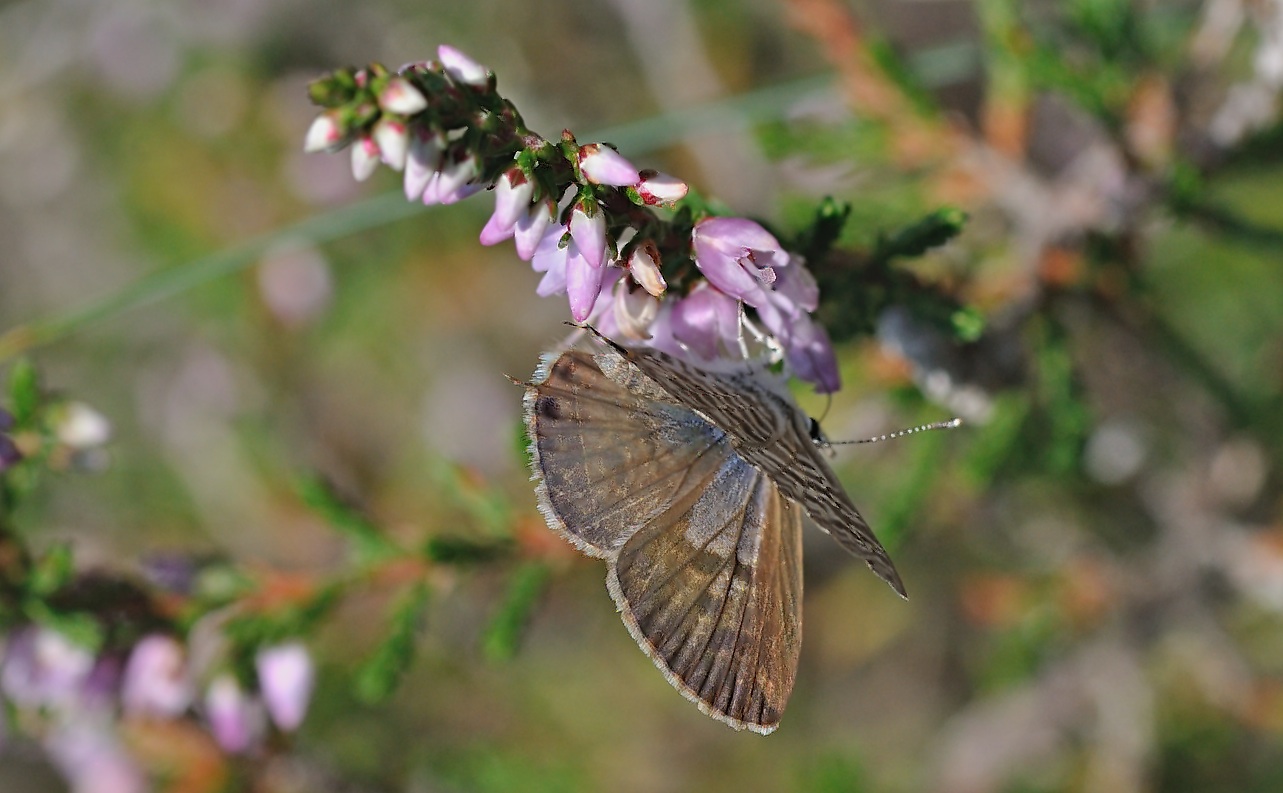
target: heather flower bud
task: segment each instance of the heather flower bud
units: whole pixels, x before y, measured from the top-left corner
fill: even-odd
[[[649,240],[635,247],[629,258],[628,266],[632,279],[654,297],[660,297],[666,289],[666,283],[659,268],[659,252],[654,243]]]
[[[357,181],[365,181],[374,173],[380,160],[380,152],[378,146],[372,138],[363,135],[351,148],[351,164],[354,177]]]
[[[459,83],[480,87],[484,87],[489,84],[490,74],[489,70],[460,51],[448,45],[441,45],[438,49],[438,56],[446,73]]]
[[[652,206],[670,206],[685,197],[689,191],[686,183],[672,176],[653,170],[643,170],[640,175],[641,179],[636,188],[638,195],[644,204]]]
[[[372,135],[380,154],[381,160],[394,170],[400,171],[405,167],[407,160],[409,139],[407,122],[388,116],[382,116],[372,130]]]
[[[405,116],[410,116],[427,108],[427,101],[421,92],[417,89],[405,77],[393,76],[378,97],[378,104],[384,111]]]
[[[593,183],[619,187],[636,185],[641,177],[637,169],[626,159],[613,149],[602,144],[593,143],[581,147],[578,152],[580,170],[584,177]]]
[[[588,263],[599,269],[605,260],[606,250],[606,224],[604,215],[598,206],[580,201],[572,212],[569,228],[570,233]]]
[[[310,153],[321,151],[335,151],[341,148],[346,142],[346,136],[337,112],[327,111],[317,116],[310,126],[305,138],[304,151]]]

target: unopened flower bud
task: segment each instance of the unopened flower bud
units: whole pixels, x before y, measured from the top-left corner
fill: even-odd
[[[385,87],[378,97],[378,104],[384,111],[405,116],[409,116],[424,110],[427,106],[427,102],[422,93],[403,77],[395,76],[390,79]]]
[[[581,147],[578,153],[579,163],[581,172],[590,182],[619,187],[636,185],[641,177],[637,169],[626,159],[613,149],[602,144],[593,143]]]
[[[663,294],[666,288],[666,283],[659,268],[659,251],[653,242],[648,240],[642,244],[635,247],[629,258],[629,270],[634,281],[641,286],[651,295],[658,298]]]
[[[409,138],[407,122],[388,116],[383,116],[376,123],[371,133],[379,151],[382,161],[394,170],[400,171],[406,166]]]
[[[688,187],[686,183],[672,176],[653,170],[645,170],[640,173],[641,179],[637,186],[637,193],[646,205],[657,206],[669,206],[684,198],[688,192]]]
[[[321,151],[336,151],[344,145],[346,137],[337,113],[333,111],[327,111],[317,116],[310,126],[305,138],[304,151],[309,153]]]
[[[351,162],[354,178],[358,181],[365,181],[374,173],[380,160],[380,152],[378,146],[372,138],[363,135],[352,147]]]

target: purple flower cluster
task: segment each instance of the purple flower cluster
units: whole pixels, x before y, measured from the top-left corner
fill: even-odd
[[[328,106],[308,131],[305,150],[336,150],[350,144],[354,176],[365,180],[381,162],[403,173],[406,198],[430,204],[449,204],[487,188],[495,189],[495,210],[479,235],[485,246],[513,238],[518,255],[543,276],[536,290],[541,296],[566,294],[572,318],[622,342],[647,345],[698,362],[747,355],[746,335],[782,355],[791,372],[827,393],[841,387],[835,355],[826,332],[811,316],[818,304],[818,288],[804,263],[758,223],[742,218],[708,216],[693,220],[687,212],[666,223],[646,208],[673,207],[687,195],[687,185],[672,176],[639,169],[605,143],[578,144],[567,131],[558,145],[524,129],[514,108],[494,92],[494,74],[453,48],[441,46],[437,62],[411,64],[393,75],[378,67],[320,81],[312,95]]]
[[[204,720],[218,745],[227,753],[238,754],[257,750],[267,733],[268,719],[280,730],[295,731],[305,715],[315,676],[311,657],[301,643],[289,642],[260,649],[256,657],[258,695],[246,691],[231,672],[201,669],[194,659],[209,654],[194,646],[191,651],[170,634],[145,635],[126,655],[95,654],[54,629],[29,625],[8,636],[0,665],[0,689],[24,727],[40,739],[72,789],[109,793],[132,793],[149,789],[144,768],[131,756],[117,732],[117,724],[180,719],[196,713]]]

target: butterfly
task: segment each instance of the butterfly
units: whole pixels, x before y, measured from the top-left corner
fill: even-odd
[[[906,593],[892,561],[845,492],[817,446],[810,420],[788,393],[783,377],[758,362],[724,363],[714,368],[699,367],[655,349],[623,347],[594,332],[602,345],[596,354],[573,350],[543,356],[523,399],[538,504],[549,526],[585,554],[607,561],[607,586],[632,637],[676,689],[708,715],[734,727],[768,735],[778,724],[795,682],[801,639],[803,513],[865,563],[903,597]]]

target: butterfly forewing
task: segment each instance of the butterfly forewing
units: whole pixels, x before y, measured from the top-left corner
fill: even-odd
[[[605,376],[589,354],[573,351],[549,358],[536,374],[536,383],[526,392],[526,416],[540,505],[550,524],[583,551],[597,557],[612,557],[639,525],[683,498],[717,467],[718,455],[707,454],[717,446],[728,446],[725,433],[679,405],[657,401],[639,392],[645,388],[631,383],[632,389]]]
[[[676,400],[694,410],[728,434],[738,454],[769,476],[787,499],[799,504],[819,527],[832,535],[840,545],[865,561],[872,570],[903,597],[907,592],[889,556],[852,502],[810,436],[810,422],[779,383],[773,382],[774,375],[748,364],[724,371],[712,371],[699,368],[656,350],[622,348],[607,342],[617,353],[650,378]]]
[[[596,357],[573,351],[548,359],[541,367],[526,394],[526,412],[541,507],[550,524],[584,551],[608,560],[608,585],[633,636],[675,687],[709,714],[736,727],[768,732],[775,728],[794,681],[800,642],[801,574],[801,512],[782,498],[775,482],[735,451],[726,432],[683,405],[609,348]]]

